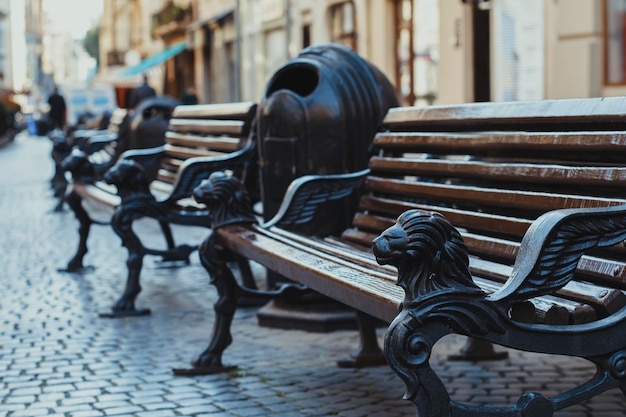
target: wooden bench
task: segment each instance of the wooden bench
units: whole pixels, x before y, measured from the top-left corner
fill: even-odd
[[[177,100],[168,96],[156,96],[145,99],[132,111],[120,108],[113,111],[106,129],[80,129],[69,131],[66,137],[61,130],[55,130],[49,135],[53,142],[53,150],[52,155],[55,162],[55,174],[52,181],[56,196],[59,200],[56,211],[62,210],[67,187],[67,181],[62,165],[63,161],[75,148],[86,154],[97,176],[103,176],[105,172],[115,164],[119,158],[126,150],[135,149],[149,148],[163,145],[165,132],[168,126],[168,122],[175,107],[181,103]],[[54,136],[58,131],[60,135]]]
[[[256,159],[255,144],[250,133],[256,107],[254,103],[244,102],[239,103],[196,105],[180,105],[174,109],[165,138],[165,145],[155,148],[126,151],[101,180],[84,153],[76,151],[64,161],[64,168],[72,173],[74,181],[66,199],[79,221],[79,243],[77,251],[68,264],[64,271],[81,271],[87,250],[87,241],[91,224],[110,224],[128,251],[128,274],[126,286],[123,294],[113,307],[112,313],[103,315],[109,317],[149,314],[149,309],[135,309],[135,300],[140,291],[139,279],[144,255],[160,255],[164,261],[180,261],[189,262],[189,255],[198,247],[187,245],[176,246],[169,224],[176,224],[209,227],[205,207],[190,199],[192,190],[214,170],[232,169],[240,178],[246,178],[247,164]],[[145,216],[157,220],[163,232],[167,246],[166,250],[152,249],[144,246],[132,227],[133,222]],[[110,221],[99,221],[95,214],[101,208],[114,210]]]
[[[235,256],[245,256],[284,276],[391,325],[385,337],[385,358],[407,385],[406,398],[415,403],[420,416],[552,416],[554,411],[576,404],[610,388],[626,388],[626,250],[619,244],[626,239],[626,200],[622,182],[626,177],[626,98],[617,98],[474,104],[391,109],[385,119],[384,130],[375,137],[376,155],[370,158],[370,172],[331,177],[301,178],[291,187],[277,216],[265,224],[257,223],[237,179],[218,172],[196,189],[193,196],[211,209],[213,232],[201,246],[200,257],[219,293],[212,340],[190,369],[175,369],[178,374],[217,372],[231,368],[222,365],[222,354],[231,341],[230,326],[239,296],[277,297],[301,288],[256,292],[238,285],[227,262]],[[551,399],[534,392],[525,393],[515,405],[495,409],[452,402],[444,384],[428,364],[434,342],[450,333],[465,335],[489,347],[493,343],[521,350],[582,357],[597,365],[596,377]],[[365,185],[352,226],[338,236],[316,237],[294,232],[293,226],[311,220],[318,204],[350,194],[361,178]],[[376,336],[362,339],[371,355]]]

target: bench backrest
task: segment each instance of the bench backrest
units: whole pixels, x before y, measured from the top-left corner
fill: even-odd
[[[626,204],[623,181],[626,177],[626,98],[606,98],[503,103],[478,103],[454,106],[392,108],[384,121],[384,129],[374,140],[379,153],[370,159],[371,173],[365,181],[366,191],[362,197],[351,229],[344,231],[343,238],[360,245],[370,246],[373,238],[394,222],[396,217],[405,210],[415,208],[440,212],[460,229],[472,257],[471,262],[473,275],[501,282],[508,278],[522,238],[532,221],[546,211],[563,208],[598,207]],[[622,290],[626,289],[626,250],[622,247],[613,247],[584,257],[579,264],[576,281],[560,292],[580,306],[581,316],[556,319],[584,321],[609,314],[626,303]]]
[[[95,164],[100,165],[105,164],[114,159],[120,152],[118,148],[119,145],[117,141],[111,142],[97,150],[98,151],[91,152],[87,147],[91,145],[90,136],[86,136],[78,138],[78,146],[84,148],[90,155],[90,160]],[[106,131],[101,131],[102,135],[109,136],[118,136],[124,127],[122,126],[125,121],[127,114],[127,109],[117,108],[112,112]]]
[[[176,182],[179,170],[186,160],[196,157],[206,157],[226,155],[242,148],[251,140],[250,133],[256,110],[256,104],[252,102],[239,102],[235,103],[190,105],[181,105],[176,107],[169,122],[169,126],[165,135],[164,156],[161,160],[154,186],[169,189]]]
[[[124,121],[128,112],[128,110],[124,108],[116,108],[111,114],[109,121],[108,128],[109,132],[115,134],[119,133],[120,127]]]

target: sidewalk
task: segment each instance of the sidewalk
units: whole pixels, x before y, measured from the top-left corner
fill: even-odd
[[[165,269],[147,258],[142,276],[143,291],[138,299],[138,306],[152,308],[152,316],[113,320],[98,318],[97,313],[108,310],[121,291],[126,275],[125,250],[109,228],[93,226],[86,263],[96,268],[83,275],[57,272],[69,259],[77,243],[77,221],[68,209],[61,213],[52,213],[55,203],[47,183],[53,172],[48,138],[21,135],[0,150],[0,229],[3,233],[1,244],[0,301],[0,417],[70,416],[75,417],[108,416],[345,416],[416,416],[412,403],[402,400],[403,382],[386,367],[356,370],[336,368],[335,361],[348,355],[358,344],[357,332],[345,331],[323,334],[262,328],[256,325],[255,308],[238,311],[233,324],[233,345],[225,352],[224,363],[240,365],[238,370],[224,375],[175,377],[170,368],[184,366],[207,345],[211,331],[216,293],[195,253],[189,267]],[[522,391],[532,387],[548,396],[592,376],[595,370],[583,360],[511,351],[509,360],[482,363],[448,362],[445,355],[458,351],[464,340],[451,336],[438,344],[434,362],[456,400],[487,403],[493,406],[514,404]],[[625,417],[626,403],[620,390],[612,390],[585,404],[554,414],[560,417]],[[177,241],[197,244],[209,233],[200,228],[181,227],[173,229]],[[155,242],[162,240],[155,223],[140,221],[140,231],[154,235]]]

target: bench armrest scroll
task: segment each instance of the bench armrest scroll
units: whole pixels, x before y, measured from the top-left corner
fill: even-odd
[[[288,188],[277,214],[262,226],[266,228],[278,225],[284,226],[304,224],[312,220],[317,209],[325,202],[338,200],[347,197],[360,187],[365,177],[369,172],[369,168],[355,173],[330,175],[308,175],[295,179]]]
[[[86,154],[91,154],[96,152],[102,149],[106,146],[115,143],[118,139],[118,134],[107,133],[109,134],[100,134],[89,137],[85,143],[83,144],[82,149]]]
[[[615,206],[602,208],[554,210],[543,215],[531,225],[524,237],[511,276],[502,288],[488,297],[493,301],[498,301],[506,304],[552,293],[563,287],[572,279],[578,263],[585,252],[598,247],[612,246],[626,240],[626,206]]]

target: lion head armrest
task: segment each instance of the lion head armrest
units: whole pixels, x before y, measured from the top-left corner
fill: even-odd
[[[276,226],[303,224],[313,219],[316,209],[325,202],[337,200],[346,197],[359,187],[369,170],[364,170],[355,173],[332,175],[311,175],[301,177],[293,181],[289,187],[278,212],[275,217],[261,226],[265,228]],[[257,222],[247,190],[240,180],[222,171],[213,173],[194,190],[193,195],[195,200],[206,205],[212,218],[212,225],[214,229],[225,225],[242,222],[246,223]]]
[[[62,160],[60,165],[62,170],[71,174],[73,182],[78,183],[92,183],[97,180],[96,169],[86,153],[77,149],[75,149]]]

